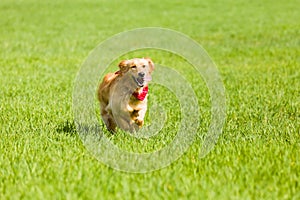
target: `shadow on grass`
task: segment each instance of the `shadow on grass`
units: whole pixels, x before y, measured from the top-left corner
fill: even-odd
[[[74,121],[70,121],[68,120],[62,123],[57,125],[56,131],[59,133],[61,133],[69,135],[76,135],[77,133],[76,127]]]
[[[70,121],[69,120],[57,125],[56,130],[59,133],[74,136],[79,134],[74,121]],[[82,134],[86,133],[101,133],[101,131],[99,130],[105,130],[104,133],[109,137],[113,136],[114,134],[108,131],[103,124],[99,124],[101,125],[79,125],[79,129]],[[100,138],[103,137],[101,136],[103,135],[99,134]]]

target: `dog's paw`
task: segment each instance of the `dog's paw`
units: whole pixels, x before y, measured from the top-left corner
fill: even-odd
[[[139,115],[139,110],[133,110],[131,113],[131,118],[135,120]]]
[[[139,127],[140,128],[143,126],[144,122],[145,121],[136,119],[135,122]]]

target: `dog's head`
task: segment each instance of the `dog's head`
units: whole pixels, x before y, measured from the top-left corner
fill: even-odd
[[[123,74],[128,73],[129,73],[137,85],[138,87],[142,87],[146,86],[151,79],[152,79],[151,74],[154,69],[154,64],[150,58],[133,58],[135,59],[128,60],[124,60],[119,63],[120,72]]]

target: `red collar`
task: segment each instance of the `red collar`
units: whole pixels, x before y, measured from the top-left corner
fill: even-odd
[[[143,88],[142,92],[138,93],[140,92],[134,92],[132,95],[138,99],[138,100],[143,101],[145,98],[148,92],[148,86],[147,86],[143,87]]]

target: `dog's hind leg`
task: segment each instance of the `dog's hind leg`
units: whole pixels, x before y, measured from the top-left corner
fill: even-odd
[[[101,115],[104,122],[108,130],[113,133],[116,131],[116,123],[111,114],[104,109],[104,110],[101,111]]]

